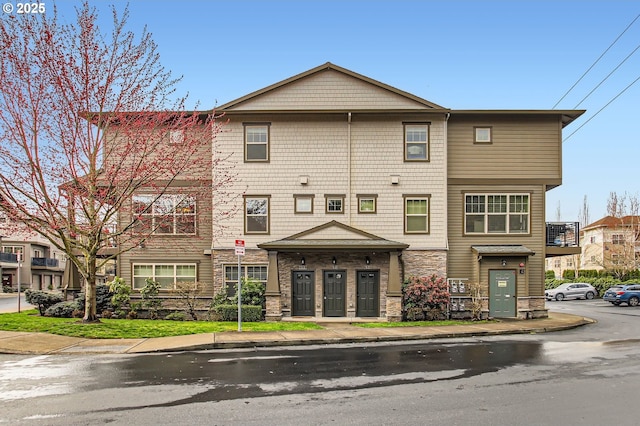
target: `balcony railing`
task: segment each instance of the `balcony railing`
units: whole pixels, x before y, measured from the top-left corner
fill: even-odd
[[[546,222],[546,246],[557,247],[579,247],[579,222]]]
[[[50,267],[54,268],[59,267],[59,261],[58,259],[37,257],[39,258],[32,258],[31,265],[33,266],[46,267]]]
[[[8,253],[0,252],[0,261],[2,262],[6,262],[17,263],[17,255],[12,253]]]

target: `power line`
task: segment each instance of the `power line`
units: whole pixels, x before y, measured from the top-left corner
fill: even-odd
[[[634,84],[638,81],[640,80],[640,76],[637,78],[620,92],[599,110],[587,120],[583,123],[563,140],[563,144],[565,142],[579,130],[590,121],[594,118],[607,107],[627,90]]]
[[[639,44],[625,59],[621,62],[602,80],[572,109],[576,109],[596,90],[613,74],[640,48]]]
[[[635,22],[637,20],[640,18],[640,13],[633,20],[623,31],[611,44],[598,58],[585,72],[571,87],[556,103],[551,109],[555,109],[562,100],[576,87],[579,83],[603,57],[617,42]]]

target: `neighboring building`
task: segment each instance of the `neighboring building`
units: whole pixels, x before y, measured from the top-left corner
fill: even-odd
[[[21,289],[47,290],[54,290],[62,288],[62,280],[66,262],[66,256],[48,241],[39,235],[31,232],[18,232],[2,236],[1,249],[6,258],[2,263],[2,286],[10,288],[17,292],[18,286],[18,276]],[[20,255],[22,260],[19,265],[17,260]],[[15,257],[16,262],[12,262]]]
[[[640,216],[629,216],[618,218],[609,215],[583,228],[582,243],[582,261],[579,269],[594,270],[605,270],[622,275],[626,272],[637,269],[640,264]]]
[[[546,257],[546,271],[553,271],[556,279],[560,279],[564,277],[565,271],[572,271],[575,275],[580,268],[581,256],[580,254],[576,254],[572,255],[568,255],[551,257]]]
[[[465,301],[473,284],[482,288],[484,316],[529,318],[547,316],[544,301],[544,261],[546,254],[545,191],[561,184],[562,129],[584,111],[527,111],[451,110],[340,67],[328,63],[216,108],[229,121],[215,142],[216,155],[228,156],[235,164],[235,192],[243,194],[243,210],[226,224],[229,231],[222,237],[197,224],[187,232],[177,228],[120,257],[117,272],[138,290],[148,275],[166,281],[168,290],[180,280],[205,282],[216,292],[235,284],[241,276],[258,280],[266,285],[266,318],[272,320],[293,317],[375,317],[392,321],[401,320],[401,289],[404,278],[435,274],[449,278],[460,302]],[[214,192],[212,200],[193,199],[194,222],[208,201],[215,213],[202,220],[215,220],[216,205],[225,202]],[[239,272],[235,250],[236,240],[243,240],[246,248]]]

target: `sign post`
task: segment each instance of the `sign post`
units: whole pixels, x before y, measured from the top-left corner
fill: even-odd
[[[237,287],[238,305],[238,332],[242,332],[242,328],[241,297],[241,290],[242,286],[241,281],[242,281],[241,262],[241,258],[245,253],[245,240],[235,240],[235,253],[238,257],[238,283]]]
[[[17,254],[18,267],[17,268],[18,293],[17,298],[17,310],[19,314],[21,311],[21,280],[20,273],[22,265],[22,251],[19,251],[15,254]]]

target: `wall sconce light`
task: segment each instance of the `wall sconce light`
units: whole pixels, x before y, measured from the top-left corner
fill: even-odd
[[[335,256],[333,256],[332,260],[332,264],[335,265],[337,264],[337,260]]]
[[[504,259],[502,259],[501,262],[501,264],[503,267],[507,266],[507,261]]]
[[[305,259],[306,258],[302,257],[300,263],[301,265],[305,265]]]
[[[141,241],[138,246],[138,247],[142,249],[146,248],[146,244],[145,241]]]
[[[369,256],[366,256],[365,258],[365,262],[368,266],[371,262],[371,260]]]

